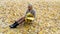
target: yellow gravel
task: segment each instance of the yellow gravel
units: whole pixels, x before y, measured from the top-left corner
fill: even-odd
[[[60,0],[0,0],[0,34],[60,34]],[[19,19],[20,17],[21,19],[21,15],[22,17],[25,13],[27,9],[27,7],[30,2],[33,6],[33,7],[36,11],[36,19],[33,23],[33,24],[28,25],[30,24],[22,24],[17,27],[18,28],[13,29],[9,28],[9,25],[13,24],[15,20]]]

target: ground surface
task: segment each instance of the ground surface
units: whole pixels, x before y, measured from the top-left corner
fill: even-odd
[[[60,1],[58,0],[0,0],[0,34],[60,34]],[[22,15],[23,16],[25,11],[27,10],[27,7],[29,3],[31,3],[36,11],[36,19],[33,24],[29,25],[27,24],[23,25],[23,24],[18,26],[18,27],[14,29],[10,29],[9,26],[10,25],[14,23],[14,21],[18,19],[19,17],[20,19]]]

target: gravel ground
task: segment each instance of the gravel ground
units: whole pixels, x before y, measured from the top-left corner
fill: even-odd
[[[0,34],[60,34],[60,0],[0,0]],[[27,7],[29,3],[31,3],[36,11],[36,19],[33,23],[29,25],[30,24],[22,24],[17,27],[18,28],[13,29],[9,28],[9,25],[13,24],[15,20],[19,19],[20,17],[21,19],[21,15],[22,17],[27,9]]]

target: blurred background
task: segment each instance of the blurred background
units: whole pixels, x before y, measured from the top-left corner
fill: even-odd
[[[60,34],[60,0],[0,0],[0,34]],[[30,25],[26,24],[28,25],[23,25],[23,24],[18,26],[18,27],[14,29],[10,29],[9,26],[10,25],[14,23],[14,21],[20,18],[21,18],[21,15],[22,17],[25,13],[27,9],[27,7],[30,2],[33,6],[33,7],[36,11],[36,19],[33,23],[33,24]]]

